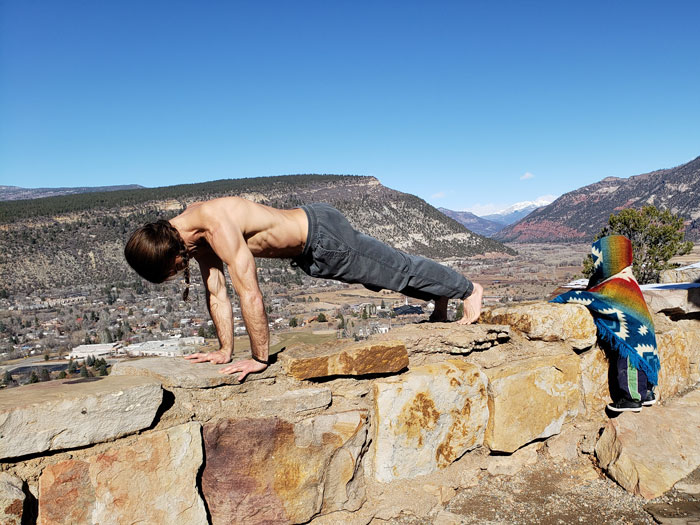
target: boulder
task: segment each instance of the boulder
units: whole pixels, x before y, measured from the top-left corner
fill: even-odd
[[[537,357],[514,362],[494,368],[486,370],[489,382],[488,390],[490,415],[484,443],[492,450],[511,453],[533,440],[548,437],[560,432],[563,424],[573,419],[582,411],[582,393],[579,380],[580,367],[578,355],[566,355]]]
[[[248,524],[305,523],[318,514],[324,514],[340,510],[357,510],[364,501],[364,481],[360,461],[365,450],[367,435],[367,414],[363,411],[350,411],[331,414],[323,414],[294,423],[277,418],[222,420],[204,426],[206,464],[202,477],[202,491],[206,500],[213,524],[244,523]]]
[[[148,378],[107,376],[74,380],[60,380],[33,384],[6,390],[0,397],[0,458],[17,457],[52,450],[58,450],[88,445],[127,435],[148,427],[153,423],[163,395],[160,383]]]
[[[357,343],[344,341],[315,346],[299,345],[291,348],[280,354],[280,359],[286,373],[295,378],[300,380],[333,376],[359,376],[373,374],[381,374],[394,373],[404,369],[408,366],[408,356],[405,344],[400,341],[381,341]]]
[[[4,525],[21,525],[22,521],[24,501],[25,501],[25,495],[22,489],[23,483],[21,479],[4,472],[0,474],[0,522]]]
[[[524,334],[529,338],[550,342],[557,341],[565,341],[576,349],[583,349],[591,347],[596,342],[597,332],[592,316],[584,306],[572,304],[538,303],[523,303],[510,306],[496,307],[482,313],[480,320],[482,322],[508,325]]]
[[[628,491],[648,499],[656,498],[673,487],[673,485],[700,466],[700,390],[695,390],[682,398],[671,401],[663,406],[658,405],[643,409],[642,413],[624,413],[608,422],[595,448],[600,465],[615,481]]]
[[[641,287],[643,292],[644,297],[650,310],[655,313],[662,312],[669,314],[687,314],[696,312],[700,312],[700,283],[681,283],[677,284],[663,284],[645,285]]]
[[[165,430],[143,435],[128,446],[116,447],[112,450],[83,459],[73,459],[50,465],[44,469],[39,480],[39,522],[43,525],[89,523],[109,524],[138,523],[167,524],[184,523],[196,525],[208,524],[206,510],[197,488],[197,475],[203,461],[201,434],[199,423],[188,423]]]
[[[657,396],[661,399],[667,399],[695,384],[700,378],[698,374],[698,363],[700,359],[700,330],[692,331],[679,327],[657,335],[657,346],[661,365],[659,373],[659,384],[657,390]]]
[[[415,367],[400,376],[376,381],[374,385],[374,471],[377,481],[388,482],[402,478],[410,478],[445,468],[468,451],[482,444],[488,416],[486,384],[486,375],[476,366],[457,359]]]
[[[700,262],[680,268],[666,270],[660,273],[660,283],[677,283],[700,282]]]
[[[606,418],[605,409],[606,405],[611,401],[610,392],[610,387],[608,378],[609,370],[609,362],[602,348],[597,345],[580,355],[581,383],[585,408],[585,417],[590,420],[598,420]]]
[[[194,389],[209,388],[224,385],[242,385],[237,379],[238,374],[222,374],[218,371],[225,366],[211,363],[193,363],[183,358],[161,357],[151,357],[142,359],[121,361],[113,366],[110,376],[140,376],[153,378],[161,383],[165,388],[181,388]],[[264,371],[257,374],[251,374],[246,377],[245,382],[258,381],[275,377],[279,371],[279,365],[272,364]]]

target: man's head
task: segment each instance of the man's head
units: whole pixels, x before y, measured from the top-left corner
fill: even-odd
[[[160,220],[154,223],[149,223],[134,231],[127,243],[124,252],[125,257],[130,266],[142,277],[153,283],[160,283],[177,274],[180,270],[185,269],[186,273],[185,278],[189,281],[187,273],[188,254],[184,242],[176,228],[165,220]]]

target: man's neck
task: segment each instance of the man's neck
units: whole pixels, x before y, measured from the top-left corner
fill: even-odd
[[[200,230],[190,228],[185,219],[184,221],[180,215],[169,220],[170,223],[178,232],[188,250],[192,248],[203,234]]]

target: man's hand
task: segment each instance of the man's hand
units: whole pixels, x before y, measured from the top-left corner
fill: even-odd
[[[261,363],[252,359],[245,359],[247,360],[238,361],[230,365],[219,370],[219,373],[228,374],[232,374],[238,372],[242,373],[236,378],[240,383],[249,373],[258,373],[264,371],[268,365],[264,363]]]
[[[230,354],[227,354],[220,350],[218,351],[208,353],[204,352],[200,353],[196,353],[184,356],[186,359],[190,360],[194,363],[209,362],[216,364],[223,364],[228,363],[232,360]]]

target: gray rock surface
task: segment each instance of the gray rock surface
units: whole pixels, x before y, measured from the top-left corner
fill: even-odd
[[[237,378],[238,374],[222,374],[218,371],[225,366],[208,363],[193,363],[183,358],[155,357],[133,360],[123,361],[114,365],[111,375],[122,375],[151,377],[159,381],[166,388],[172,387],[193,389],[198,388],[209,388],[224,385],[241,385]],[[247,382],[256,381],[273,377],[280,371],[279,365],[273,364],[261,373],[249,375],[245,380]]]
[[[6,390],[0,394],[0,458],[12,458],[52,450],[59,450],[92,444],[120,437],[148,427],[152,424],[162,400],[162,389],[160,383],[152,379],[137,377],[106,376],[84,380],[61,380],[34,384]]]

